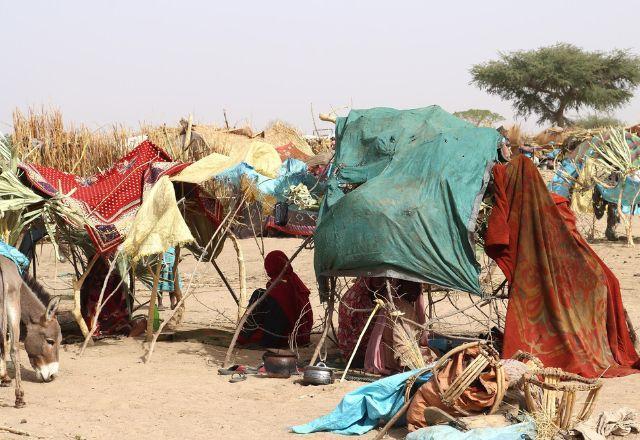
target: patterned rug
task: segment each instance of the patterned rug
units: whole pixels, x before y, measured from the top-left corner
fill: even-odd
[[[189,163],[172,162],[171,156],[149,141],[145,141],[116,162],[112,168],[94,176],[86,177],[79,176],[41,165],[23,163],[19,166],[24,172],[27,178],[35,188],[50,196],[73,193],[64,201],[84,215],[87,223],[85,227],[100,254],[112,252],[121,242],[123,235],[132,221],[141,203],[144,190],[151,187],[162,175],[173,175],[185,168]]]

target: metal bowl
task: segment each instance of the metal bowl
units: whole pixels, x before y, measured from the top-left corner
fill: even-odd
[[[333,383],[334,380],[333,375],[333,371],[324,364],[325,363],[320,362],[315,366],[309,366],[305,367],[303,377],[303,383],[311,385],[327,385]]]
[[[262,358],[267,376],[274,378],[289,378],[292,374],[297,372],[297,355],[289,350],[277,350],[269,350],[263,354]]]

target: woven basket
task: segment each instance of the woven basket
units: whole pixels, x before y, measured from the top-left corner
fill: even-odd
[[[439,382],[435,380],[436,388],[440,394],[443,403],[449,407],[453,407],[457,400],[468,387],[477,379],[487,366],[491,366],[496,369],[497,393],[495,401],[490,409],[489,414],[495,413],[503,400],[507,385],[504,370],[500,362],[499,354],[489,345],[483,342],[472,342],[458,346],[453,349],[440,358],[440,359],[433,368],[433,374],[436,378],[439,372],[453,355],[470,348],[474,347],[478,347],[480,351],[479,355],[471,362],[455,380],[448,389],[443,392],[439,389]],[[466,415],[466,412],[458,408],[458,411]]]
[[[576,423],[583,421],[589,418],[593,410],[595,401],[602,386],[602,381],[595,379],[590,379],[555,368],[542,368],[524,374],[524,391],[527,408],[530,413],[542,412],[562,430],[573,429]]]

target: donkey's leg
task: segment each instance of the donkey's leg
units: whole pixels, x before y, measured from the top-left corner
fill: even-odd
[[[7,333],[4,331],[0,331],[0,383],[0,387],[6,387],[10,386],[11,382],[11,378],[8,374],[7,365],[8,350],[7,349]]]
[[[20,319],[19,318],[10,320],[10,341],[11,359],[13,363],[15,371],[15,407],[20,408],[25,406],[24,397],[24,391],[22,390],[21,377],[21,366],[19,352]]]

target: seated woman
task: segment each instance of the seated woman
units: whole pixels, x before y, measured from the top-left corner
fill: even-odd
[[[426,323],[424,300],[420,283],[397,279],[390,279],[391,294],[396,310],[400,312],[406,320],[395,317],[385,309],[378,312],[373,330],[368,341],[365,358],[365,370],[372,373],[387,375],[415,368],[407,363],[407,359],[411,358],[415,346],[409,343],[409,338],[418,342],[420,353],[426,363],[433,361],[437,357],[427,346],[427,332],[415,324],[422,324]],[[385,286],[379,294],[384,300],[388,299]]]
[[[270,291],[267,298],[263,300],[248,318],[238,338],[238,344],[275,348],[288,346],[291,335],[295,332],[295,344],[299,346],[308,344],[313,323],[313,315],[309,300],[310,291],[304,284],[289,265],[282,278]],[[288,260],[287,255],[280,251],[272,251],[266,257],[264,263],[265,270],[270,279],[267,284],[267,290],[286,266]],[[265,294],[266,289],[257,289],[250,298],[249,306]]]
[[[355,349],[356,344],[361,334],[364,329],[374,305],[373,300],[376,292],[384,287],[384,280],[380,278],[359,277],[341,298],[338,308],[338,324],[337,337],[339,347],[345,360],[349,359]],[[373,329],[373,325],[369,325],[365,333],[354,357],[351,365],[356,368],[361,368],[364,364],[365,353],[370,335]]]

